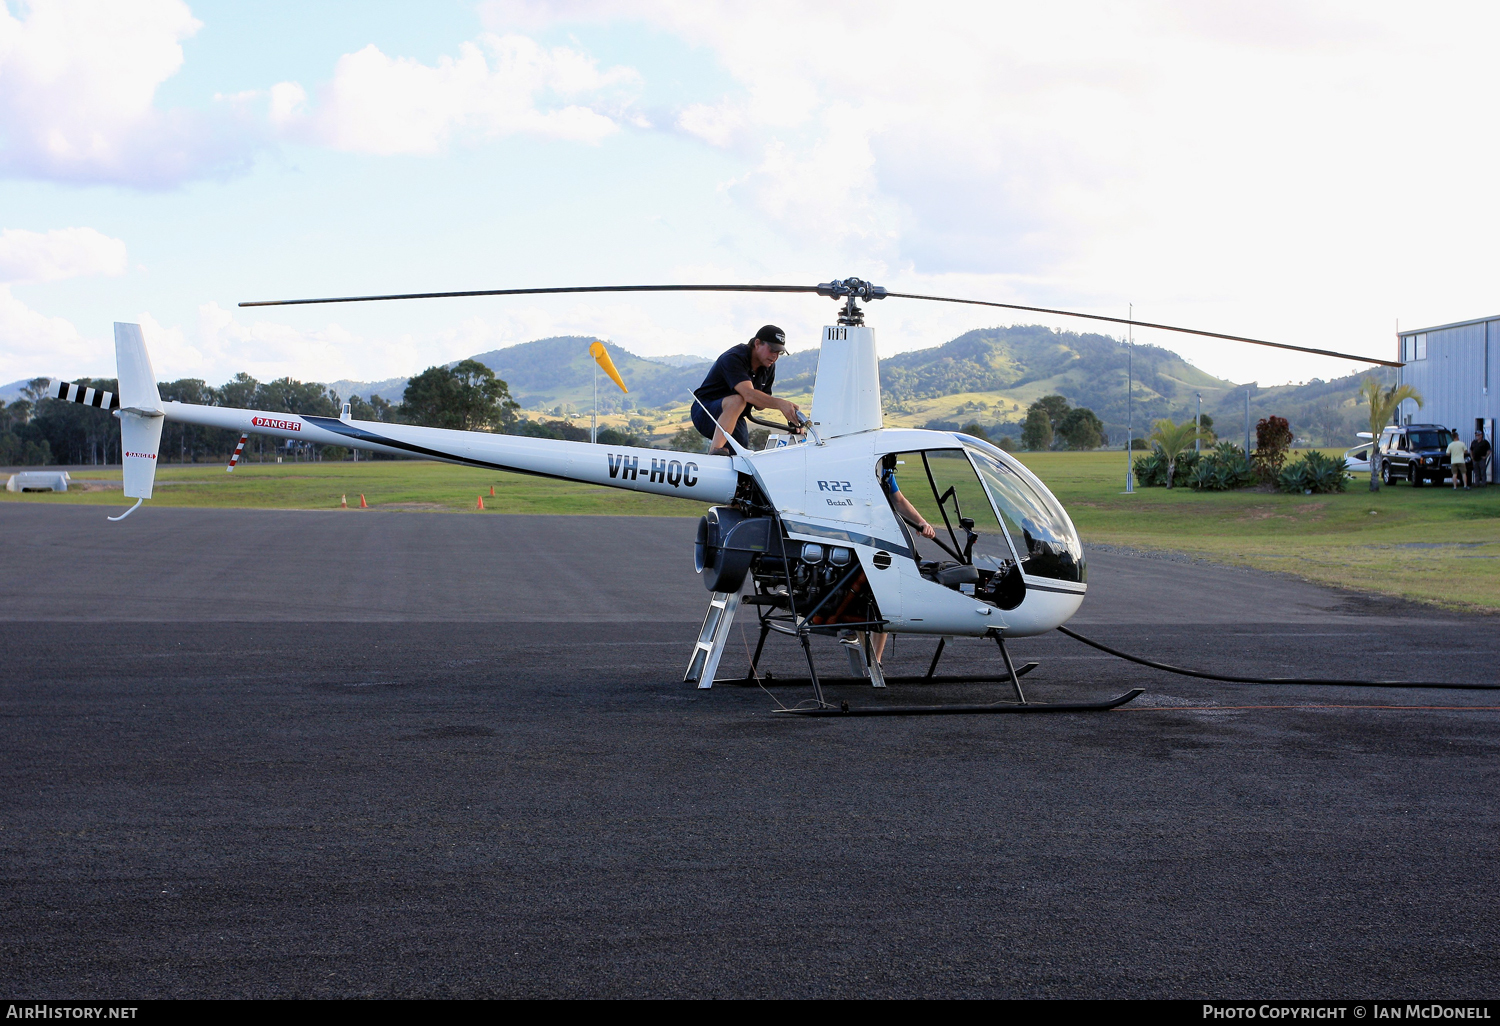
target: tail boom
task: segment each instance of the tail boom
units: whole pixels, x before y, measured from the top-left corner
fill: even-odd
[[[168,421],[398,455],[421,457],[463,465],[535,475],[713,503],[732,501],[740,480],[730,457],[696,454],[385,423],[166,402],[162,406]]]

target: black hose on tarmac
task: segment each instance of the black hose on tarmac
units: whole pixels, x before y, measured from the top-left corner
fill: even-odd
[[[1310,678],[1261,678],[1215,674],[1178,667],[1125,653],[1088,638],[1063,626],[1058,626],[1060,632],[1082,643],[1113,656],[1135,663],[1174,674],[1226,683],[1276,685],[1437,689],[1442,690],[1500,690],[1500,684],[1470,684],[1402,681],[1363,681]]]

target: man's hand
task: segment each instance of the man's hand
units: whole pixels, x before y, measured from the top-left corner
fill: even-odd
[[[925,537],[929,539],[935,539],[935,530],[931,524],[924,521],[918,531]]]
[[[792,435],[802,435],[802,427],[798,422],[798,407],[789,399],[775,399],[775,408],[781,411],[781,416],[786,417],[786,422],[792,431]]]

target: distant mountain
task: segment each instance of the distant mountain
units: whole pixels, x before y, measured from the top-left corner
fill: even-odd
[[[0,402],[13,402],[23,397],[21,389],[25,387],[29,379],[23,379],[0,386]]]
[[[1095,411],[1113,440],[1122,439],[1126,420],[1127,348],[1111,336],[1057,330],[1036,325],[972,330],[938,347],[893,355],[881,360],[881,380],[888,424],[977,423],[1016,434],[1026,406],[1039,397],[1054,393]],[[1355,397],[1361,379],[1371,372],[1385,384],[1395,380],[1395,371],[1384,368],[1334,380],[1267,388],[1238,384],[1207,374],[1168,349],[1139,344],[1134,347],[1133,426],[1138,437],[1148,432],[1152,421],[1165,416],[1178,422],[1192,415],[1198,392],[1220,436],[1237,440],[1243,436],[1247,390],[1252,422],[1271,413],[1289,418],[1299,438],[1319,444],[1353,444],[1353,432],[1364,428],[1362,408],[1356,408]],[[472,356],[494,370],[526,410],[564,408],[580,415],[592,408],[596,365],[589,353],[592,337],[568,336],[536,340]],[[711,360],[690,355],[644,358],[606,342],[610,355],[630,390],[625,396],[601,373],[600,408],[606,412],[678,406],[701,381]],[[777,364],[777,394],[804,397],[811,393],[818,360],[818,349],[785,354]],[[378,396],[400,403],[408,378],[370,382],[343,380],[327,383],[341,398]],[[19,399],[24,379],[0,387],[0,401]]]
[[[664,356],[644,357],[648,360],[679,368],[699,366],[705,367],[713,362],[709,358],[686,354]]]
[[[596,339],[589,337],[565,336],[532,341],[472,356],[509,384],[510,393],[525,408],[547,408],[570,403],[581,409],[593,403],[596,364],[588,349]],[[602,409],[648,407],[687,401],[691,389],[700,384],[703,374],[701,365],[677,367],[637,356],[607,341],[605,347],[630,392],[624,396],[602,371],[598,376]]]
[[[363,382],[344,379],[338,381],[323,383],[329,390],[337,393],[342,400],[346,400],[352,395],[357,395],[366,400],[378,396],[392,403],[399,403],[402,399],[409,377],[400,377],[373,382]]]
[[[1136,345],[1132,354],[1118,340],[1100,334],[1060,331],[1040,325],[973,330],[939,347],[895,355],[881,361],[882,392],[889,416],[919,424],[922,408],[945,396],[974,395],[973,407],[984,407],[982,395],[1024,407],[1043,395],[1062,394],[1072,405],[1093,408],[1113,439],[1123,437],[1127,416],[1127,391],[1133,396],[1133,423],[1137,437],[1145,434],[1158,417],[1181,421],[1193,415],[1196,395],[1202,393],[1202,412],[1212,417],[1219,435],[1236,440],[1242,437],[1248,391],[1251,423],[1271,413],[1289,418],[1299,438],[1329,444],[1351,443],[1361,415],[1353,406],[1363,373],[1327,382],[1315,379],[1303,385],[1264,388],[1219,379],[1191,365],[1178,354],[1156,346]],[[1012,408],[1008,415],[986,415],[979,408],[941,419],[1013,424],[1019,429],[1019,412]],[[1375,376],[1386,383],[1394,382],[1394,372],[1383,368]],[[1134,388],[1126,388],[1132,363]]]

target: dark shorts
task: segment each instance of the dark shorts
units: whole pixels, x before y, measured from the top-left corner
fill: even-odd
[[[705,401],[701,406],[698,401],[693,403],[691,409],[691,416],[694,427],[706,438],[712,439],[718,428],[716,421],[722,412],[723,398]],[[733,438],[743,446],[749,447],[748,421],[742,415],[732,434]],[[703,406],[707,406],[712,415],[705,413]]]

